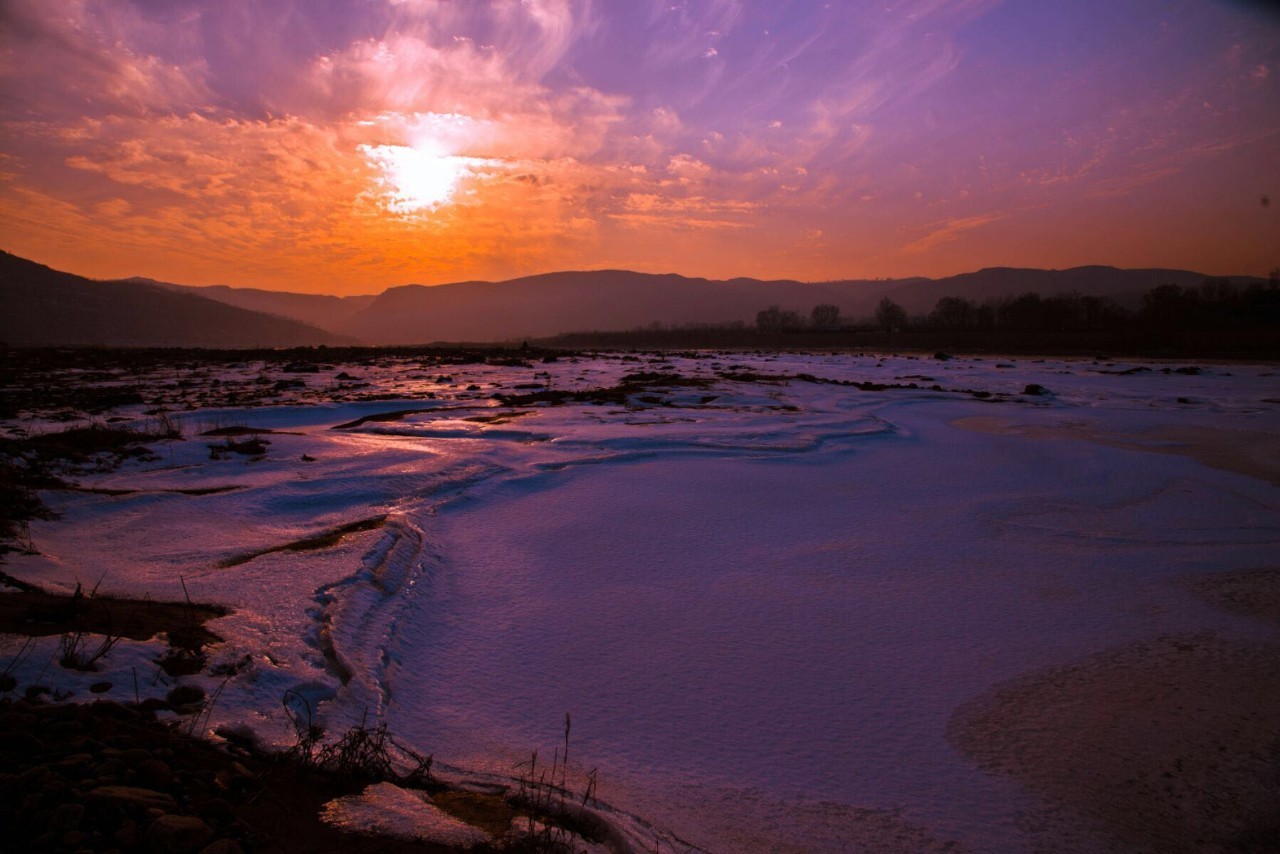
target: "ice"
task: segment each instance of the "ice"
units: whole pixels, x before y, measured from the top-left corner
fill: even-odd
[[[1105,840],[1065,809],[1048,809],[1014,780],[982,771],[947,739],[955,709],[1016,676],[1131,643],[1192,631],[1245,640],[1270,639],[1265,623],[1214,609],[1190,592],[1187,577],[1274,566],[1279,525],[1280,383],[1268,366],[1179,364],[994,358],[712,353],[683,356],[608,354],[536,365],[360,366],[360,378],[380,400],[307,399],[274,406],[200,408],[184,414],[185,440],[155,444],[157,458],[78,478],[82,487],[122,492],[46,492],[63,518],[31,525],[39,555],[10,555],[4,571],[47,588],[226,603],[233,612],[209,624],[226,642],[213,651],[214,662],[250,661],[238,674],[181,677],[219,697],[197,727],[250,727],[268,745],[290,745],[294,718],[312,718],[331,732],[378,723],[452,773],[507,784],[534,748],[549,756],[572,712],[571,786],[596,768],[604,813],[639,847],[679,844],[711,850],[940,850],[953,843],[974,851],[1107,850]],[[176,682],[153,663],[163,643],[121,642],[87,675],[56,665],[56,637],[30,644],[13,671],[21,686],[39,683],[86,700],[90,683],[112,681],[112,699],[161,696]],[[654,383],[624,400],[507,407],[489,394],[608,389],[641,372],[675,373],[697,385]],[[264,459],[210,455],[212,425],[272,430]],[[379,790],[333,809],[357,824],[381,813],[409,827],[408,794]],[[56,428],[34,416],[3,430]],[[3,656],[15,661],[22,639],[3,638]],[[268,369],[254,363],[227,375],[254,378]]]

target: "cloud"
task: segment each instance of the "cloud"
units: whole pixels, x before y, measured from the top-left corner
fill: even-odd
[[[40,0],[9,0],[0,7],[0,88],[5,92],[3,114],[9,117],[38,115],[47,120],[88,114],[99,115],[122,113],[135,115],[202,108],[215,98],[206,81],[207,65],[202,57],[182,52],[181,35],[139,13],[132,4],[77,0],[53,4]]]
[[[0,183],[9,232],[33,246],[49,228],[67,245],[90,239],[104,258],[126,243],[140,247],[125,260],[174,254],[211,268],[232,258],[242,280],[271,285],[273,276],[336,275],[475,277],[663,252],[686,253],[668,262],[740,264],[727,275],[800,259],[831,276],[890,272],[856,265],[917,263],[934,249],[938,264],[982,240],[981,226],[1049,206],[1091,204],[1153,186],[1195,181],[1197,192],[1224,193],[1204,177],[1228,157],[1249,156],[1269,176],[1261,151],[1275,132],[1276,27],[1206,5],[1162,27],[1127,5],[1109,20],[1125,38],[1080,40],[1077,31],[1100,25],[1062,7],[1025,6],[989,0],[902,0],[888,4],[679,0],[610,4],[581,0],[363,0],[357,3],[112,0],[10,0],[0,5]]]
[[[925,253],[957,240],[967,232],[1006,218],[1004,214],[996,213],[989,213],[947,220],[930,224],[927,228],[931,229],[927,234],[904,246],[901,251],[908,255]]]

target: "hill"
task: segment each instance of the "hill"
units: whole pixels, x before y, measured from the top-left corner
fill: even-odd
[[[153,284],[134,281],[101,282],[62,272],[0,251],[0,303],[5,307],[0,317],[0,341],[15,346],[173,346],[225,348],[293,346],[350,343],[340,336],[293,320],[274,317]]]
[[[499,282],[464,282],[430,287],[413,285],[388,289],[340,330],[370,343],[382,344],[442,341],[496,341],[548,336],[567,331],[601,329],[628,329],[653,323],[676,324],[753,321],[757,311],[774,303],[784,303],[808,311],[815,303],[846,301],[850,289],[791,281],[764,281],[745,279],[721,281],[613,270],[553,273]]]
[[[387,345],[444,342],[503,342],[546,338],[572,332],[633,330],[648,327],[753,324],[758,312],[773,305],[806,317],[815,304],[836,304],[845,320],[870,319],[879,300],[889,296],[911,315],[926,315],[943,296],[963,297],[974,302],[1032,292],[1044,297],[1070,293],[1107,297],[1132,310],[1139,308],[1142,294],[1160,285],[1199,286],[1208,276],[1194,271],[1159,269],[1127,270],[1101,266],[1048,270],[996,267],[939,279],[847,280],[815,283],[744,278],[717,280],[619,270],[557,272],[497,282],[471,281],[432,286],[410,285],[390,288],[376,296],[343,297],[218,286],[194,287],[137,278],[105,282],[87,280],[0,252],[0,295],[8,308],[0,324],[0,341],[16,344],[141,346],[268,347],[353,343]],[[1263,281],[1253,277],[1233,277],[1237,286]]]
[[[244,309],[291,319],[332,332],[346,323],[356,314],[371,305],[377,295],[363,295],[342,297],[329,295],[267,290],[223,285],[195,286],[156,281],[142,277],[134,277],[122,281],[150,284],[183,293],[188,293]]]
[[[1142,292],[1161,284],[1197,285],[1207,278],[1203,273],[1175,270],[1128,270],[1096,266],[1061,270],[994,268],[940,279],[856,280],[810,283],[788,280],[765,281],[743,278],[722,281],[615,270],[553,273],[498,282],[464,282],[434,286],[411,285],[388,289],[337,329],[370,344],[406,344],[445,341],[488,342],[547,337],[571,331],[626,330],[657,324],[672,326],[692,324],[753,323],[757,312],[774,304],[806,316],[815,304],[836,304],[847,319],[871,318],[880,299],[888,295],[912,314],[928,313],[942,296],[961,296],[975,301],[1033,291],[1045,296],[1074,292],[1084,295],[1111,297],[1127,307],[1136,309]],[[1245,284],[1262,280],[1241,276],[1235,281]]]

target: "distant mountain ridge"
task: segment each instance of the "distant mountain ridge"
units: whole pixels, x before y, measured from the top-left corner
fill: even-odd
[[[817,303],[835,304],[846,319],[870,318],[881,298],[890,297],[913,315],[925,314],[945,295],[977,301],[1034,291],[1044,297],[1070,292],[1110,298],[1129,308],[1137,308],[1142,293],[1162,284],[1198,285],[1210,276],[1195,271],[1084,266],[1060,271],[996,267],[939,279],[847,280],[809,283],[792,280],[707,279],[619,270],[553,272],[497,282],[469,281],[431,286],[407,285],[389,288],[375,296],[342,297],[224,286],[189,286],[138,278],[95,282],[0,252],[0,293],[7,309],[0,327],[0,340],[19,345],[48,344],[238,347],[355,343],[374,345],[515,341],[573,332],[635,329],[657,323],[670,326],[754,321],[757,312],[774,305],[806,315]],[[1264,281],[1256,277],[1233,276],[1241,286]]]
[[[125,281],[96,281],[53,269],[0,251],[0,342],[15,346],[70,346],[243,348],[352,343],[340,335],[290,319],[268,316],[188,293],[177,292],[158,285]]]
[[[226,304],[249,310],[291,319],[327,330],[336,329],[357,313],[367,307],[376,299],[376,295],[364,295],[344,297],[221,285],[195,286],[159,281],[141,277],[132,277],[121,281],[150,284],[179,292],[190,293]]]
[[[694,323],[753,322],[757,312],[772,305],[806,315],[817,303],[836,304],[845,318],[871,318],[880,299],[890,297],[912,314],[925,314],[944,296],[962,296],[976,301],[1034,291],[1044,296],[1072,292],[1109,298],[1135,309],[1143,292],[1162,284],[1197,285],[1209,277],[1193,271],[1156,269],[1128,270],[1090,265],[1063,271],[995,267],[941,279],[849,280],[814,283],[785,280],[765,281],[747,278],[712,280],[614,270],[553,273],[498,282],[469,282],[432,286],[410,285],[388,289],[336,330],[372,344],[403,344],[442,341],[501,341],[547,337],[569,331],[624,330],[652,324],[679,325]],[[1239,283],[1261,282],[1257,277],[1233,277]]]

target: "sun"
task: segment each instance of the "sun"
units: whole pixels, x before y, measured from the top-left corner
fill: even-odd
[[[384,202],[387,208],[398,213],[412,213],[435,209],[450,201],[461,179],[470,173],[468,166],[469,158],[449,155],[428,143],[412,146],[386,145],[361,145],[361,149],[370,162],[382,171],[377,183],[384,189]]]

